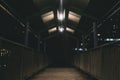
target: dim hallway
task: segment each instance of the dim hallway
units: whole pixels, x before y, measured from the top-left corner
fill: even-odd
[[[66,68],[62,67],[64,68],[48,68],[44,71],[39,73],[36,75],[31,79],[28,80],[96,80],[94,79],[89,77],[85,74],[84,73],[73,68]]]
[[[0,0],[0,80],[94,80],[93,77],[96,80],[120,80],[120,0]]]

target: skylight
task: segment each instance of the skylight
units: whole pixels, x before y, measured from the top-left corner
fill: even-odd
[[[79,23],[81,17],[82,16],[74,12],[70,11],[69,10],[68,19],[74,22]]]
[[[42,15],[41,15],[43,22],[46,23],[54,19],[54,13],[55,12],[51,11],[46,13]]]

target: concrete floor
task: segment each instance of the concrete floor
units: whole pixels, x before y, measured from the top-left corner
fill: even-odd
[[[92,79],[91,79],[87,76],[84,74],[77,71],[76,69],[72,68],[49,68],[47,69],[43,72],[35,76],[31,79],[29,80],[94,80]]]

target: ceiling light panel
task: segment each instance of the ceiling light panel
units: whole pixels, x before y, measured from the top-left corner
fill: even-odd
[[[57,31],[57,27],[56,27],[49,29],[48,32],[51,33]]]
[[[67,27],[66,26],[66,31],[73,33],[76,31],[71,28]]]
[[[57,17],[59,21],[63,21],[65,18],[65,10],[61,11],[57,10]]]
[[[54,13],[55,12],[51,11],[46,13],[42,15],[41,15],[43,22],[46,23],[54,19]]]
[[[69,10],[68,19],[74,22],[79,23],[80,19],[81,19],[81,15],[78,14],[74,12],[70,11]]]
[[[64,32],[64,28],[60,26],[58,28],[59,32]]]

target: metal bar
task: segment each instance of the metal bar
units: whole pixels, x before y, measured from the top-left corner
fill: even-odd
[[[44,53],[46,53],[47,43],[46,45],[46,40],[44,40]]]
[[[29,22],[26,23],[26,27],[25,40],[25,45],[28,46],[28,42],[29,34]]]
[[[93,22],[93,32],[94,44],[94,48],[98,47],[97,46],[97,27],[95,22]]]
[[[82,44],[83,51],[84,53],[85,49],[85,39],[83,34],[82,36],[82,40],[83,46]]]
[[[107,17],[107,19],[108,19],[120,10],[120,7],[118,8]]]
[[[113,8],[114,10],[116,6],[117,7],[120,3],[120,1],[119,1],[107,12],[103,18],[109,14],[111,11],[112,13]]]
[[[0,37],[0,41],[4,41],[18,46],[30,49],[32,50],[33,49],[24,45],[10,40]]]
[[[2,41],[0,39],[0,47],[2,47]]]
[[[38,41],[38,51],[40,51],[40,36],[39,34]]]
[[[60,11],[63,11],[63,0],[60,0]]]
[[[15,19],[22,27],[25,27],[26,25],[16,17],[13,13],[16,13],[14,12],[13,12],[13,8],[12,8],[7,4],[8,3],[3,0],[2,1],[2,3],[6,5],[9,9],[9,10],[0,3],[0,7],[7,13],[9,14],[7,15],[9,15]],[[30,26],[28,27],[32,29]],[[11,11],[10,12],[10,10],[11,10]],[[34,33],[34,35],[35,35],[35,34]]]
[[[79,41],[78,39],[76,44],[77,50],[77,55],[79,52]]]
[[[18,22],[19,22],[20,25],[24,27],[25,27],[25,24],[19,20],[15,15],[14,17],[14,14],[5,7],[0,3],[0,8],[1,8],[12,17]],[[2,3],[7,4],[5,2]]]

